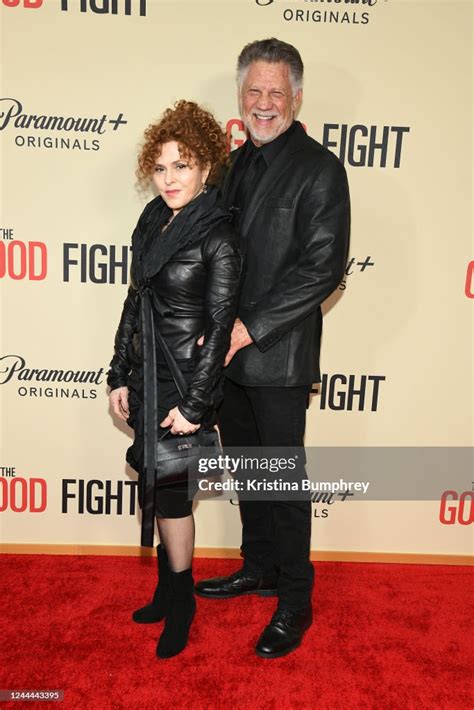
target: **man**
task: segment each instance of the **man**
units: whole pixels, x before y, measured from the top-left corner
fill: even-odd
[[[295,117],[302,100],[303,63],[298,51],[291,45],[273,38],[247,44],[238,58],[239,109],[250,140],[232,154],[232,164],[223,186],[224,197],[234,214],[244,258],[244,274],[239,308],[226,361],[224,400],[219,412],[219,425],[224,446],[303,447],[307,403],[312,383],[320,381],[319,356],[322,320],[321,303],[335,290],[343,276],[347,254],[349,227],[349,197],[345,169],[334,155],[309,136]],[[243,568],[227,577],[200,581],[195,592],[204,597],[219,599],[254,593],[264,596],[278,596],[278,608],[256,644],[257,655],[273,659],[295,650],[312,622],[311,596],[314,571],[310,562],[311,502],[307,500],[241,501]]]

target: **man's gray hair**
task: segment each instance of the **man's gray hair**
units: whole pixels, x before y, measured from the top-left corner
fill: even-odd
[[[290,44],[274,38],[259,40],[250,43],[245,46],[238,57],[237,68],[237,82],[240,89],[251,64],[258,61],[262,61],[270,63],[276,63],[283,62],[289,67],[290,77],[294,95],[302,87],[304,66],[300,54],[296,48]]]

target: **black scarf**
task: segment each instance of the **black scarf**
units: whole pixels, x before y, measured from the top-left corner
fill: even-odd
[[[131,270],[133,282],[138,289],[151,278],[156,275],[167,262],[181,249],[204,238],[214,226],[221,222],[231,220],[231,214],[224,206],[218,189],[214,187],[208,187],[206,192],[202,193],[181,209],[168,227],[163,232],[163,227],[172,215],[172,211],[161,197],[157,197],[147,205],[142,215],[132,238],[133,257]]]

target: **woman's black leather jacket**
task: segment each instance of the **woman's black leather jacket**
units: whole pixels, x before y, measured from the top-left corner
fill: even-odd
[[[131,371],[143,368],[143,319],[140,304],[142,298],[149,298],[155,329],[159,329],[177,361],[195,359],[195,369],[186,394],[178,406],[185,418],[192,423],[199,423],[208,410],[219,403],[222,368],[230,342],[230,335],[236,314],[241,268],[241,260],[236,236],[229,221],[222,220],[211,226],[207,234],[166,255],[161,261],[159,272],[150,275],[151,268],[139,269],[138,260],[146,264],[152,247],[143,240],[143,230],[154,201],[147,206],[135,230],[132,245],[135,268],[132,259],[132,277],[137,274],[146,276],[130,286],[115,338],[115,353],[110,365],[107,381],[111,389],[127,385]],[[196,343],[202,334],[205,343],[201,346]],[[161,351],[157,348],[158,362],[163,361]]]

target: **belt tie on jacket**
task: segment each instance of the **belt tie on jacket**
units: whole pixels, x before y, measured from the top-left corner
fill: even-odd
[[[157,372],[155,328],[153,309],[163,316],[172,314],[147,283],[138,289],[140,300],[140,313],[142,340],[143,362],[144,423],[144,480],[142,506],[141,546],[153,547],[154,533],[156,470],[156,450],[159,430],[157,388]]]

